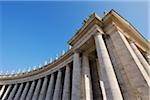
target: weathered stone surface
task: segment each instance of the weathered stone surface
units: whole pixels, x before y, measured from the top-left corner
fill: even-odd
[[[39,79],[38,81],[35,89],[34,92],[32,99],[33,100],[37,100],[39,96],[40,90],[41,89],[40,86],[41,88],[42,79]]]
[[[50,78],[50,82],[49,83],[47,92],[46,96],[46,100],[52,100],[53,96],[54,86],[54,74],[52,74]]]
[[[73,76],[72,81],[72,91],[71,100],[80,100],[80,92],[81,94],[80,90],[81,86],[80,88],[80,77],[81,73],[80,75],[81,68],[81,64],[80,57],[79,53],[75,52],[73,56],[73,74],[72,78]]]
[[[104,83],[104,85],[107,97],[108,100],[121,100],[123,99],[121,93],[116,77],[114,71],[111,61],[106,48],[104,41],[102,37],[102,33],[96,33],[94,36],[95,40],[97,53],[98,57],[99,65],[100,65],[100,69],[102,73],[99,74],[102,76],[102,80]]]
[[[69,66],[67,65],[66,64],[65,77],[64,82],[63,93],[62,100],[70,100],[71,95],[70,94],[71,91],[70,90],[71,85],[70,80],[71,82],[70,78],[71,74],[71,70]]]
[[[89,60],[87,56],[83,55],[82,60],[83,58],[82,65],[82,69],[83,79],[84,83],[83,81],[84,87],[84,89],[83,87],[84,91],[84,100],[93,100],[92,89],[91,77],[90,72]]]
[[[61,88],[62,82],[62,78],[61,80],[62,76],[62,72],[63,71],[59,70],[57,76],[55,87],[54,93],[53,100],[61,100],[61,95],[62,89]]]
[[[29,87],[29,82],[27,82],[25,86],[21,95],[20,100],[24,100],[27,94]]]
[[[47,85],[48,79],[47,75],[44,79],[44,82],[41,89],[39,96],[39,100],[44,100],[46,95],[47,86],[48,84]]]

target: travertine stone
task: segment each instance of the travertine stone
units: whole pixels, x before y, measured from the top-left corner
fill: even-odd
[[[80,100],[80,92],[81,94],[80,89],[80,80],[81,74],[80,76],[81,72],[80,74],[81,68],[81,64],[80,57],[79,53],[75,52],[73,56],[73,76],[72,80],[73,78],[72,83],[72,91],[71,100]]]
[[[47,85],[48,81],[48,77],[47,76],[44,78],[44,82],[41,89],[40,94],[38,99],[40,100],[44,100],[45,98],[47,87],[48,83]]]
[[[47,93],[46,96],[46,100],[52,100],[54,88],[54,74],[51,74],[50,81],[48,87]]]
[[[102,95],[101,99],[103,100],[107,100],[106,92],[104,84],[104,81],[108,80],[104,78],[102,78],[102,74],[105,72],[102,70],[100,70],[100,66],[98,60],[99,59],[96,59],[96,63],[98,71],[99,75],[98,73],[99,77],[99,84],[101,89]]]
[[[55,88],[54,93],[53,100],[61,100],[61,93],[62,89],[61,88],[62,82],[61,78],[62,80],[62,72],[63,71],[59,70],[57,76]]]
[[[128,81],[128,85],[130,85],[130,86],[134,92],[132,95],[136,97],[133,99],[137,99],[141,98],[145,100],[147,100],[148,96],[149,80],[150,80],[148,75],[144,69],[142,65],[135,54],[125,37],[120,31],[116,31],[116,32],[110,34],[110,38],[113,40],[113,44],[116,50],[122,65],[124,69],[127,73]],[[143,85],[144,84],[146,85]]]
[[[107,97],[108,100],[121,100],[123,99],[121,93],[120,89],[118,85],[118,84],[113,68],[112,64],[107,51],[104,41],[102,37],[102,33],[96,33],[94,36],[95,40],[97,53],[98,57],[99,64],[100,66],[100,70],[105,72],[106,73],[101,73],[103,79],[105,76],[106,80],[105,82],[104,80],[104,84]]]
[[[8,98],[8,100],[12,100],[14,97],[18,87],[18,83],[17,85],[16,83],[12,90]]]
[[[83,71],[83,77],[84,83],[83,81],[84,85],[84,92],[85,90],[84,94],[85,92],[84,96],[84,100],[93,100],[92,90],[91,79],[90,70],[88,57],[84,55],[83,55],[82,59],[83,61],[82,65],[83,69],[82,73]]]
[[[33,93],[34,93],[35,81],[32,81],[32,83],[29,90],[27,95],[26,100],[31,100]]]
[[[29,82],[27,82],[24,89],[23,90],[22,94],[21,95],[20,100],[25,100],[25,96],[27,95],[27,92],[29,88]]]
[[[111,40],[109,35],[105,35],[105,39],[104,37],[106,44],[107,48],[110,55],[110,58],[112,62],[112,66],[113,65],[116,76],[121,90],[123,98],[126,98],[126,100],[134,100],[133,97],[134,99],[133,91],[129,84],[127,75],[121,63],[120,64],[120,60],[117,54],[117,52],[114,47],[112,43],[112,40]]]
[[[0,98],[3,98],[1,97],[3,92],[5,88],[5,85],[3,85],[0,91]]]
[[[14,100],[18,100],[21,94],[21,93],[23,86],[23,82],[19,87],[19,89],[18,89],[16,94],[14,98]]]
[[[141,53],[136,46],[133,41],[130,41],[130,44],[135,53],[143,66],[145,69],[145,70],[148,74],[150,77],[150,66]]]
[[[37,100],[39,96],[41,84],[42,83],[42,79],[39,79],[37,84],[33,95],[32,100]]]
[[[9,85],[4,95],[3,94],[2,100],[7,100],[8,96],[8,94],[10,91],[12,87],[12,83],[11,85]]]
[[[70,91],[71,93],[70,88],[70,84],[71,86],[70,81],[71,81],[70,78],[71,74],[70,76],[70,70],[71,70],[69,66],[67,65],[66,64],[65,77],[64,82],[63,93],[62,100],[70,100]]]

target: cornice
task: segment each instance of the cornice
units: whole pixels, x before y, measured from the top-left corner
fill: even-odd
[[[122,31],[122,32],[125,36],[133,41],[137,42],[136,43],[143,51],[148,52],[149,52],[150,48],[150,44],[149,41],[144,38],[135,28],[122,17],[116,12],[117,11],[112,10],[110,12],[105,15],[102,19],[103,23],[103,28],[105,33],[106,31],[106,33],[111,30],[111,31],[118,30],[118,29]],[[115,24],[115,26],[117,26],[118,27],[114,28],[114,25],[113,25],[111,24]]]
[[[18,83],[30,81],[35,80],[41,77],[44,77],[48,75],[52,72],[57,71],[54,69],[58,69],[64,67],[64,66],[72,61],[72,58],[73,50],[71,49],[62,56],[58,59],[47,65],[46,65],[43,67],[39,69],[31,71],[32,72],[26,72],[22,74],[23,73],[19,74],[16,74],[12,76],[11,75],[7,76],[1,76],[0,79],[0,84],[7,84],[5,83],[9,84],[14,83]]]
[[[68,45],[69,43],[72,47],[86,32],[92,27],[92,26],[96,24],[96,25],[101,26],[102,26],[102,22],[100,17],[95,13],[92,14],[92,16],[91,14],[89,18],[85,23],[79,30],[68,42]]]

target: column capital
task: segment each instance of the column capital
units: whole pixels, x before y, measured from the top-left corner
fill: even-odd
[[[103,30],[101,28],[97,27],[93,32],[94,37],[100,35],[104,34]]]
[[[129,43],[131,44],[135,44],[135,42],[134,41],[129,39]]]
[[[73,54],[80,54],[81,50],[77,49],[74,49]]]
[[[118,26],[117,27],[116,23],[113,22],[109,25],[108,26],[105,30],[105,31],[107,34],[111,34],[120,30]]]
[[[69,67],[69,65],[67,64],[64,66]]]

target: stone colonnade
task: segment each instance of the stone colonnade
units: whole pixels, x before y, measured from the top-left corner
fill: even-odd
[[[119,31],[105,33],[102,31],[98,31],[96,30],[92,37],[94,40],[95,47],[95,51],[96,57],[93,59],[96,59],[96,64],[92,65],[90,61],[89,53],[82,52],[78,49],[73,51],[73,61],[61,68],[51,74],[36,80],[24,82],[25,83],[9,84],[0,86],[0,99],[5,100],[44,100],[101,100],[123,100],[124,98],[128,98],[125,100],[131,100],[142,99],[147,100],[149,99],[148,94],[148,89],[150,85],[149,78],[150,80],[150,66],[148,61],[141,52],[134,42],[128,41],[124,35]],[[97,89],[100,89],[102,96],[96,96],[96,92],[92,90],[96,88],[93,82],[98,82],[99,87],[98,85]],[[109,41],[102,36],[106,33],[109,37]],[[97,71],[98,73],[98,78],[93,77]],[[94,73],[92,68],[96,68]],[[117,74],[119,70],[120,74]],[[113,54],[109,54],[113,52]]]

